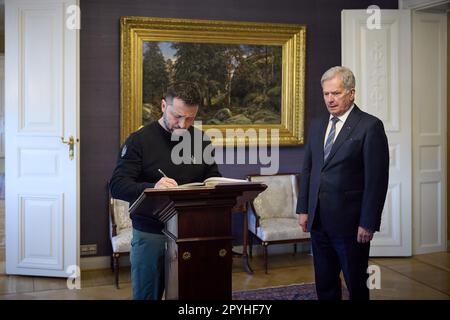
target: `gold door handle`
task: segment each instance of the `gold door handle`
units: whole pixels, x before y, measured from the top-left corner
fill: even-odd
[[[69,156],[70,160],[73,160],[74,154],[74,144],[77,142],[79,142],[79,139],[75,139],[72,135],[68,138],[70,139],[67,141],[64,140],[64,137],[61,137],[61,142],[69,145]]]

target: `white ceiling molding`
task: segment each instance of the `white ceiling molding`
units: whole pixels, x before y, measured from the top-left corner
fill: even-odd
[[[442,12],[448,12],[450,9],[450,0],[399,0],[399,9],[409,9],[417,11]]]

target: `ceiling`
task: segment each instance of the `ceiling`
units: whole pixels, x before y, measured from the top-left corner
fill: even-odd
[[[450,12],[450,0],[402,0],[401,3],[404,8],[415,8],[420,11],[439,12]],[[0,0],[0,35],[4,37],[4,8],[5,0]]]

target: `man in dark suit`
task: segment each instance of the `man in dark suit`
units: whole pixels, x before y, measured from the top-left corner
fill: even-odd
[[[341,288],[340,271],[342,270],[351,299],[369,300],[369,290],[366,283],[368,278],[367,271],[370,245],[374,232],[379,230],[388,185],[389,157],[388,143],[383,124],[379,119],[362,111],[354,104],[355,90],[355,79],[352,71],[344,67],[333,67],[324,73],[321,80],[324,100],[329,113],[324,118],[312,121],[306,146],[297,207],[299,223],[303,230],[311,233],[317,295],[319,300],[341,300]]]

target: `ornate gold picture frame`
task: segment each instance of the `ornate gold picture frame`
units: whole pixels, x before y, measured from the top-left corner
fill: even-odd
[[[276,47],[280,48],[279,53],[266,54],[265,61],[272,60],[272,70],[279,69],[278,83],[269,93],[264,95],[251,92],[241,99],[237,97],[233,100],[235,104],[245,101],[246,105],[240,105],[230,111],[225,109],[231,115],[236,109],[243,113],[240,117],[230,117],[227,121],[210,123],[204,119],[202,130],[214,129],[222,134],[212,136],[213,144],[230,146],[242,143],[239,139],[244,139],[245,144],[266,144],[277,143],[271,138],[277,136],[280,145],[298,145],[304,143],[304,96],[306,29],[305,25],[195,20],[140,17],[121,17],[121,115],[120,142],[123,143],[128,136],[144,124],[144,111],[148,111],[143,101],[144,97],[143,83],[144,79],[144,53],[149,44],[155,45],[164,43],[173,47],[199,44],[209,48],[217,45],[226,48],[240,48],[241,56],[247,57],[248,50],[258,50],[276,52]],[[271,102],[272,112],[267,116],[268,110],[263,110],[266,117],[254,122],[246,118],[243,111],[253,102],[252,108],[262,107],[265,100]],[[228,134],[235,131],[245,132],[247,131],[256,132],[256,138],[242,137]],[[221,99],[216,98],[214,107],[220,108]],[[243,119],[248,120],[234,123],[232,119]],[[256,113],[253,109],[248,111],[247,115]],[[218,90],[216,96],[225,95]],[[237,62],[231,65],[237,70]],[[278,134],[271,134],[274,129]],[[153,108],[158,108],[155,102]],[[267,134],[261,135],[262,130]],[[282,58],[277,60],[276,55]]]

